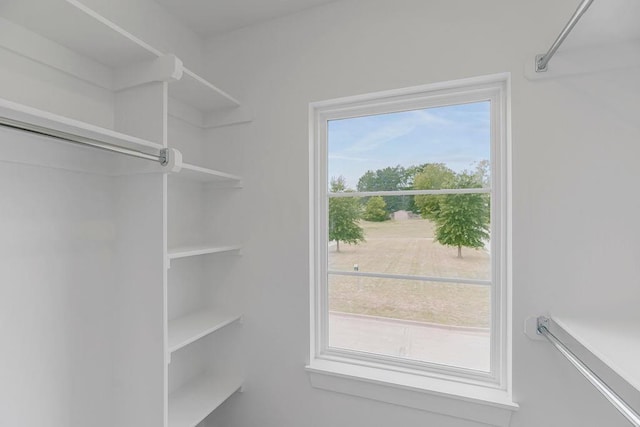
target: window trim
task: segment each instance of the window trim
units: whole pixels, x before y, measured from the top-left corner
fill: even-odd
[[[403,375],[412,375],[457,383],[463,386],[475,386],[494,389],[509,397],[511,392],[511,223],[511,187],[509,91],[510,74],[499,74],[388,91],[311,103],[309,111],[310,131],[310,146],[309,155],[310,177],[310,353],[308,369],[316,374],[334,362],[349,367],[356,373],[360,368],[383,369]],[[491,249],[492,255],[492,276],[491,361],[491,374],[487,375],[465,369],[428,364],[427,369],[416,369],[417,364],[389,363],[388,358],[368,357],[364,359],[349,351],[328,350],[328,300],[327,289],[328,255],[326,250],[327,236],[327,209],[328,200],[327,181],[328,152],[326,123],[330,120],[483,101],[492,101],[491,115],[492,211],[491,225],[492,229]]]

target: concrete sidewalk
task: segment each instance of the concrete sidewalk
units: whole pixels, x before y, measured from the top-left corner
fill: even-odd
[[[490,337],[489,330],[440,326],[419,322],[398,320],[379,317],[330,312],[329,318],[330,338],[329,346],[382,354],[483,371],[490,371]]]

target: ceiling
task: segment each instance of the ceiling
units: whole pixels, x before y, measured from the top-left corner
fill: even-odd
[[[311,8],[319,5],[333,2],[338,0],[155,0],[199,35],[206,38]],[[640,26],[637,21],[640,14],[640,0],[595,0],[567,40],[566,47],[577,47],[610,44],[626,40],[640,39]],[[576,8],[581,0],[575,0]],[[567,15],[567,22],[571,15]]]
[[[311,8],[319,5],[333,2],[338,0],[155,0],[202,37],[206,38]],[[640,39],[640,26],[637,18],[640,14],[640,0],[595,0],[567,40],[566,47],[576,47],[600,45],[628,40]],[[576,8],[581,0],[575,0]]]
[[[323,4],[332,2],[337,0],[155,0],[202,37],[209,37],[297,12]]]

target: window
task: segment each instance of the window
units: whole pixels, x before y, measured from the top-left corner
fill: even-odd
[[[397,385],[422,384],[431,380],[464,386],[478,386],[508,393],[509,337],[507,333],[509,317],[509,182],[507,132],[508,125],[507,76],[499,75],[321,102],[311,104],[311,321],[310,371],[331,371],[353,377],[373,375],[367,379]]]

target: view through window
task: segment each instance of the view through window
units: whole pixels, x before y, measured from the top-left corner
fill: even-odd
[[[326,129],[328,198],[326,219],[327,281],[327,348],[367,357],[379,356],[392,360],[451,366],[485,373],[491,370],[492,275],[491,172],[492,134],[491,101],[484,101],[328,120]]]

